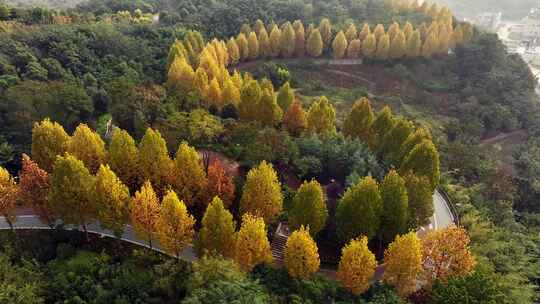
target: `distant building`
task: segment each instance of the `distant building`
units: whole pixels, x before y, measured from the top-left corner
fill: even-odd
[[[501,12],[493,13],[486,12],[481,14],[480,14],[473,18],[472,21],[474,24],[488,31],[493,31],[493,32],[497,30],[501,24],[502,18],[502,14]]]

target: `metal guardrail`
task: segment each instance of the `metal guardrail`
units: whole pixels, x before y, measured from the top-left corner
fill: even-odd
[[[460,226],[460,221],[459,214],[454,204],[447,193],[447,192],[440,188],[436,191],[438,191],[446,202],[454,219],[454,223],[458,226]]]

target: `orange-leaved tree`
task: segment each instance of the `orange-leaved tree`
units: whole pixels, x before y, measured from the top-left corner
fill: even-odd
[[[32,209],[34,214],[38,216],[42,222],[46,223],[50,228],[54,227],[55,222],[55,218],[47,198],[48,193],[50,189],[50,180],[49,175],[45,170],[41,169],[37,163],[30,159],[30,157],[23,153],[22,160],[22,169],[20,173],[20,179],[19,183],[20,191],[20,198],[23,205]]]
[[[451,226],[447,228],[430,232],[423,240],[423,255],[422,262],[423,270],[421,274],[421,280],[429,286],[436,280],[440,280],[445,281],[454,276],[463,276],[471,273],[475,269],[476,262],[474,257],[470,251],[469,246],[470,240],[465,229],[460,227]]]
[[[159,201],[151,183],[148,181],[143,184],[140,190],[136,192],[131,204],[131,219],[133,227],[137,236],[147,241],[152,249],[152,242],[157,229],[157,222],[159,217],[160,209]]]

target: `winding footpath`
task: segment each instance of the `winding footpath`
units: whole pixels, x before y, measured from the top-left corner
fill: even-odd
[[[451,211],[449,204],[441,194],[437,191],[433,196],[434,214],[428,227],[421,228],[419,232],[424,231],[443,229],[455,223],[455,218]],[[26,210],[22,210],[20,215],[17,216],[17,220],[14,225],[14,229],[19,230],[51,230],[49,226],[41,222],[37,216]],[[165,253],[156,241],[152,241],[154,245],[150,248],[149,243],[137,237],[131,225],[126,225],[121,240],[127,242],[140,246],[148,248],[158,252]],[[99,223],[95,223],[87,226],[88,232],[103,237],[116,238],[113,232],[100,227]],[[190,246],[181,253],[180,258],[187,261],[193,261],[197,259],[196,255],[192,246]],[[0,217],[0,230],[9,230],[10,228],[4,217]],[[81,227],[73,226],[63,226],[67,230],[78,230],[82,231]]]

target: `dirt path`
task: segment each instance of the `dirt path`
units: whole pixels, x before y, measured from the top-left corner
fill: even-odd
[[[519,139],[526,138],[527,134],[526,130],[517,130],[512,132],[506,133],[502,133],[496,136],[483,140],[480,144],[480,146],[487,146],[495,144],[510,139]]]

